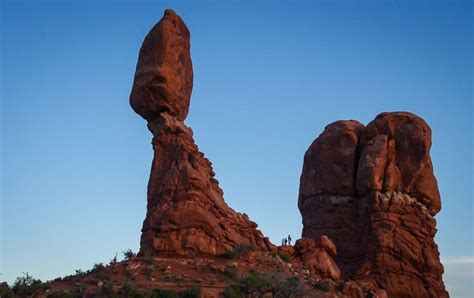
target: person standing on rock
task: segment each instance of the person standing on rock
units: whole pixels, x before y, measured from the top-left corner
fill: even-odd
[[[291,245],[291,236],[289,233],[287,240],[288,238],[288,245]]]

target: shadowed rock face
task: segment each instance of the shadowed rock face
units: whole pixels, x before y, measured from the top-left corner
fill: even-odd
[[[148,188],[147,214],[142,229],[140,255],[201,253],[213,255],[223,254],[240,245],[254,246],[259,250],[268,250],[271,244],[257,229],[257,225],[244,214],[237,213],[226,204],[210,163],[198,149],[194,142],[192,132],[183,122],[188,113],[193,79],[192,65],[190,55],[190,34],[182,19],[170,10],[166,10],[163,18],[152,29],[146,37],[141,48],[132,91],[130,97],[130,104],[135,111],[148,121],[148,127],[153,135],[153,145],[154,155]]]
[[[389,297],[411,297],[415,292],[417,297],[448,297],[442,279],[443,267],[440,262],[437,246],[434,242],[436,221],[433,217],[441,208],[440,197],[429,153],[431,145],[431,130],[424,120],[417,116],[407,112],[381,113],[366,127],[355,121],[339,121],[327,126],[323,133],[313,142],[305,154],[298,205],[303,218],[303,236],[317,240],[323,235],[329,236],[335,243],[338,253],[335,257],[343,278],[375,282],[382,288],[386,289]]]

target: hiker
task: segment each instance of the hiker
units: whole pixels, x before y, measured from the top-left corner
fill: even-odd
[[[287,237],[288,241],[288,244],[291,245],[291,235],[288,235],[288,239]]]

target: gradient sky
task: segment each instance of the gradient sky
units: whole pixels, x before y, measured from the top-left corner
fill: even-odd
[[[146,33],[161,17],[165,8],[174,8],[190,28],[195,79],[190,111],[186,123],[194,130],[196,142],[213,164],[228,204],[239,212],[246,212],[275,243],[290,232],[296,239],[302,231],[301,217],[297,207],[297,196],[304,152],[327,124],[340,119],[355,119],[368,124],[379,112],[404,110],[416,113],[427,121],[433,132],[432,160],[442,196],[443,208],[437,216],[438,232],[436,238],[446,269],[445,280],[453,297],[473,296],[473,172],[473,11],[472,2],[394,1],[357,2],[353,1],[233,2],[222,4],[216,2],[72,1],[1,1],[1,250],[0,280],[11,282],[24,271],[45,280],[91,268],[95,262],[107,262],[116,253],[127,249],[138,250],[141,225],[145,215],[147,182],[152,158],[151,137],[143,120],[130,109],[128,101],[139,48]]]

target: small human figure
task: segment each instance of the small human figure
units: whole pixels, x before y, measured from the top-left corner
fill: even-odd
[[[286,246],[288,241],[286,237],[284,240],[284,245]]]
[[[283,237],[281,242],[282,246],[285,244],[285,239]]]
[[[288,244],[291,245],[291,235],[288,235]]]

